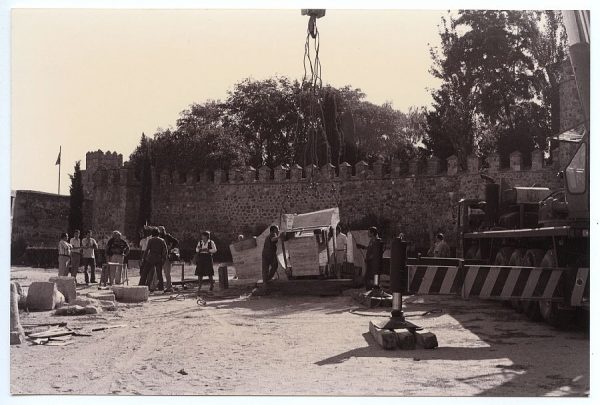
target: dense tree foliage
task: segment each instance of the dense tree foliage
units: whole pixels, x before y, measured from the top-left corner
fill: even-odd
[[[424,143],[432,153],[442,158],[456,153],[463,167],[469,153],[484,155],[497,151],[505,163],[511,151],[519,150],[527,160],[533,147],[546,148],[547,137],[553,134],[552,104],[556,104],[556,86],[546,68],[564,59],[565,38],[559,14],[552,12],[481,10],[462,10],[455,16],[450,14],[442,20],[440,32],[441,46],[432,50],[433,65],[431,71],[433,75],[442,81],[441,87],[433,91],[433,108],[427,114],[427,134]]]
[[[72,232],[77,229],[82,230],[83,226],[83,213],[84,195],[81,170],[80,167],[80,161],[77,161],[74,167],[74,174],[69,176],[71,181],[70,190],[70,206],[68,218],[68,231],[71,236]]]
[[[255,167],[297,164],[304,166],[312,163],[320,166],[328,162],[336,165],[344,161],[353,165],[360,160],[373,161],[379,157],[409,159],[417,155],[415,144],[423,138],[424,124],[424,110],[412,109],[406,114],[394,109],[391,104],[376,105],[365,100],[365,94],[349,86],[338,88],[326,86],[318,90],[316,97],[312,97],[305,85],[284,77],[276,77],[264,80],[245,79],[235,85],[224,102],[210,101],[203,104],[193,104],[181,113],[174,128],[157,130],[153,138],[142,137],[139,145],[129,158],[141,180],[149,164],[160,170],[166,168],[181,173],[211,171],[251,165]],[[311,136],[310,116],[318,118],[320,135]],[[140,225],[149,219],[148,214],[140,214]],[[142,195],[150,193],[143,189]]]

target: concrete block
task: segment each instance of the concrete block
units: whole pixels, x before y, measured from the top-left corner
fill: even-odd
[[[59,276],[57,277],[52,277],[48,280],[55,283],[59,292],[63,294],[67,303],[71,303],[72,301],[76,299],[76,281],[74,277],[70,276]]]
[[[17,331],[11,331],[10,334],[10,345],[14,345],[21,344],[24,342],[24,334]]]
[[[403,350],[411,350],[415,349],[416,345],[416,341],[415,337],[411,332],[407,331],[402,331],[400,332],[395,332],[396,336],[398,345],[399,348]]]
[[[115,302],[115,294],[111,291],[99,291],[97,292],[91,292],[86,294],[87,297],[103,301],[108,301]]]
[[[393,331],[385,329],[380,329],[371,321],[369,324],[369,331],[371,335],[374,339],[383,349],[388,350],[392,350],[397,348],[398,346],[397,334]]]
[[[83,307],[79,305],[69,305],[56,309],[54,315],[59,316],[69,316],[82,315],[86,314],[84,307]]]
[[[21,344],[24,339],[24,332],[22,326],[20,322],[20,318],[18,306],[19,294],[18,290],[20,286],[15,282],[11,282],[10,299],[10,344]]]
[[[112,290],[115,296],[116,301],[121,302],[126,302],[130,303],[143,302],[148,300],[149,291],[147,286],[113,286]]]
[[[417,346],[426,349],[432,349],[438,347],[438,343],[436,335],[430,332],[415,332],[414,335]]]
[[[58,291],[57,286],[54,282],[32,282],[28,290],[27,299],[27,308],[32,311],[48,311],[60,307],[65,301],[64,295]]]
[[[89,305],[85,307],[84,308],[84,313],[87,314],[97,314],[102,313],[103,309],[97,306]]]

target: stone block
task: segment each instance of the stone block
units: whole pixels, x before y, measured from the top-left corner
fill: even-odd
[[[291,166],[290,171],[290,180],[293,181],[301,181],[302,179],[302,167],[297,164],[295,164]]]
[[[416,331],[414,334],[416,345],[422,348],[427,349],[433,349],[438,347],[438,343],[437,338],[435,334],[430,332],[420,332]]]
[[[435,156],[432,157],[427,160],[427,173],[430,175],[434,175],[438,174],[440,169],[441,163],[439,158]]]
[[[10,344],[22,344],[24,337],[24,332],[20,320],[19,310],[18,308],[19,294],[16,282],[11,282],[10,299]]]
[[[310,179],[318,175],[318,168],[317,166],[313,164],[308,164],[310,165],[305,166],[304,171],[304,176],[306,179]]]
[[[403,331],[399,332],[396,332],[397,343],[399,348],[403,350],[411,350],[415,349],[416,345],[416,341],[415,337],[411,332],[407,331]]]
[[[98,292],[91,292],[85,295],[87,296],[87,297],[98,300],[103,301],[108,301],[115,302],[115,294],[111,291],[100,291]]]
[[[539,149],[537,149],[532,152],[532,170],[542,170],[543,168],[543,151]]]
[[[216,169],[214,173],[214,183],[217,184],[225,183],[226,179],[225,177],[226,175],[225,171],[221,169]]]
[[[384,177],[384,161],[382,157],[380,156],[377,161],[373,164],[373,171],[374,177],[379,179]]]
[[[121,302],[134,303],[148,301],[149,291],[147,286],[113,286],[112,290],[115,296],[116,301]]]
[[[24,341],[24,334],[17,331],[11,331],[10,334],[10,345],[15,345],[22,344]]]
[[[76,299],[76,281],[74,277],[70,276],[58,276],[56,277],[51,277],[48,281],[55,283],[59,292],[63,294],[67,303],[71,303],[72,301]]]
[[[401,173],[401,162],[397,159],[393,159],[391,165],[391,173],[392,177],[400,177]]]
[[[510,167],[512,171],[521,171],[522,161],[522,156],[521,152],[517,151],[515,151],[510,154],[509,160],[510,158]]]
[[[412,160],[408,162],[409,174],[412,175],[416,175],[418,174],[418,170],[419,162],[418,160]]]
[[[452,176],[457,174],[458,172],[458,157],[455,155],[453,155],[447,158],[447,175]]]
[[[393,331],[385,329],[380,329],[371,321],[369,324],[369,331],[374,340],[385,350],[392,350],[397,348],[398,346],[397,334]]]
[[[321,167],[321,176],[323,179],[330,180],[334,178],[335,176],[335,167],[331,163],[327,163]]]
[[[259,181],[262,182],[267,182],[271,180],[271,176],[272,172],[271,168],[267,166],[261,166],[259,169],[258,173]]]
[[[243,174],[243,181],[246,183],[252,183],[256,181],[256,170],[253,166],[248,166],[245,170]]]
[[[287,169],[284,165],[279,165],[275,167],[274,172],[274,180],[278,182],[286,181],[287,177]]]
[[[494,154],[489,155],[486,159],[489,167],[489,171],[493,173],[499,171],[500,169],[500,157],[499,155],[494,153]]]
[[[346,162],[342,162],[339,166],[339,178],[342,179],[348,179],[351,175],[351,166],[350,164]]]
[[[469,155],[467,158],[467,164],[468,172],[471,173],[478,173],[480,169],[480,160],[478,156],[473,155]]]
[[[369,164],[364,161],[360,161],[355,164],[355,171],[356,177],[365,178],[369,169]]]
[[[29,287],[27,297],[27,308],[31,311],[48,311],[60,307],[65,301],[64,295],[58,291],[56,284],[53,282],[33,282]]]

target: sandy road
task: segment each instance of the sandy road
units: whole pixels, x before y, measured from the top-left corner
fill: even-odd
[[[437,334],[440,347],[434,350],[382,351],[367,333],[369,320],[386,315],[385,310],[360,308],[350,297],[240,297],[244,290],[232,288],[226,297],[209,299],[208,306],[199,306],[194,299],[161,301],[162,296],[154,296],[144,305],[120,305],[117,311],[92,316],[61,318],[73,326],[87,327],[99,324],[124,324],[128,327],[95,332],[92,337],[74,337],[70,346],[56,347],[21,345],[11,347],[11,390],[13,394],[142,394],[189,395],[252,394],[390,395],[423,396],[484,395],[499,396],[586,395],[589,391],[589,336],[583,331],[560,332],[544,324],[533,323],[498,303],[472,300],[467,302],[454,297],[408,297],[405,310],[412,321]],[[58,320],[48,313],[22,313],[22,323],[38,323]],[[440,313],[422,316],[423,312],[440,308]]]

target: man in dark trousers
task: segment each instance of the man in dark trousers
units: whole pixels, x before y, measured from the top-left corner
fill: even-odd
[[[366,265],[365,274],[365,287],[367,291],[371,290],[373,287],[377,287],[374,283],[373,279],[375,274],[381,274],[383,250],[383,244],[378,235],[378,231],[376,227],[370,227],[368,231],[369,239],[369,245],[367,246],[357,244],[358,248],[366,249],[365,267]]]
[[[148,241],[146,249],[143,258],[144,265],[143,267],[139,285],[147,285],[152,292],[151,285],[154,274],[162,274],[162,267],[167,257],[167,247],[165,241],[159,237],[159,230],[153,227],[151,237]]]
[[[277,251],[277,243],[279,239],[279,229],[277,225],[272,225],[269,230],[270,232],[266,238],[263,246],[262,257],[262,279],[265,284],[270,281],[276,272],[278,268]]]
[[[171,277],[171,261],[169,257],[170,251],[178,246],[178,240],[170,234],[166,232],[165,226],[159,226],[158,228],[160,236],[165,242],[167,246],[167,257],[164,263],[164,269],[166,285],[165,293],[168,292],[173,292]],[[161,290],[163,289],[163,282],[162,271],[159,273],[157,273],[158,277],[158,289]]]

